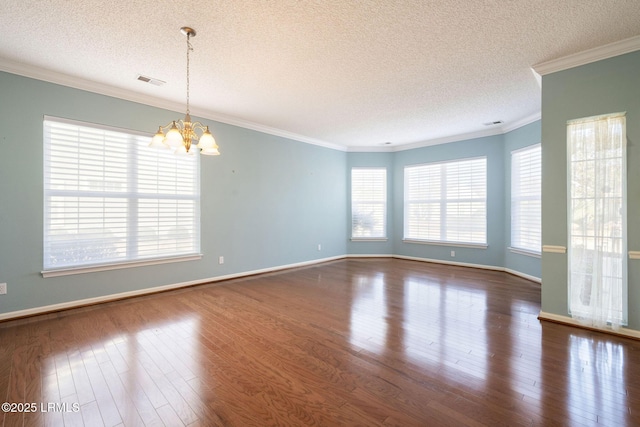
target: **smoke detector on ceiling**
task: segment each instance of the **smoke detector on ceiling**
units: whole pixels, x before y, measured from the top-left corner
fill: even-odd
[[[158,79],[142,75],[137,75],[137,80],[155,85],[156,86],[161,86],[165,84],[167,82]]]

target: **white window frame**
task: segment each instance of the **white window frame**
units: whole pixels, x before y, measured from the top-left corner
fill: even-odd
[[[44,168],[43,276],[47,277],[200,259],[200,156],[177,156],[169,151],[149,148],[150,136],[140,132],[55,117],[45,116],[43,124]]]
[[[541,144],[535,144],[511,152],[511,243],[510,252],[537,257],[541,256]],[[537,202],[537,210],[535,207]]]
[[[351,172],[351,241],[362,241],[387,240],[387,167],[352,167]],[[365,222],[368,226],[362,226]]]
[[[447,161],[405,166],[404,171],[404,233],[403,242],[416,243],[477,248],[487,248],[487,156],[451,160]],[[462,223],[461,218],[451,214],[456,206],[463,209],[479,208],[480,212],[467,212],[470,221],[476,220],[478,213],[482,214],[482,231],[471,230],[466,238],[458,238],[448,237],[449,233],[465,234],[463,228],[471,222]],[[455,181],[464,178],[466,174],[477,186],[469,190],[472,194],[455,197]],[[429,226],[430,221],[427,217],[418,218],[418,227],[427,227],[426,231],[413,229],[412,218],[427,214],[421,214],[419,210],[429,206],[437,208],[431,212],[433,216],[434,227]],[[415,197],[411,195],[417,190],[416,185],[427,186],[424,197]],[[434,183],[430,183],[427,175],[432,174]],[[456,175],[450,174],[457,169],[460,173]],[[429,233],[433,236],[437,234],[437,238],[428,238]],[[461,172],[460,168],[466,169]]]

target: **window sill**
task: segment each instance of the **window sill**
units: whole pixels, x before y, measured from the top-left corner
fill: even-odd
[[[354,242],[385,242],[389,240],[385,237],[374,237],[370,238],[364,237],[352,237],[350,240]]]
[[[541,253],[519,248],[509,247],[509,251],[516,254],[533,257],[537,258],[541,258]]]
[[[480,249],[487,249],[489,245],[485,244],[457,242],[432,241],[428,240],[407,239],[403,239],[403,243],[409,243],[429,245],[445,246],[456,247],[460,247]]]
[[[94,265],[45,270],[41,272],[43,278],[47,278],[96,272],[137,267],[179,262],[198,260],[202,259],[202,254],[193,254],[184,256],[165,258],[160,258],[143,260],[108,264]]]

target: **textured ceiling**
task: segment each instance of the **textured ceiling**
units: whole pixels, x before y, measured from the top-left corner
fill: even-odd
[[[17,64],[24,69],[42,69],[80,80],[87,80],[150,100],[172,101],[176,111],[184,111],[186,42],[178,28],[187,25],[196,29],[191,58],[191,111],[197,115],[322,143],[354,149],[380,147],[387,141],[394,147],[486,131],[485,122],[504,120],[503,129],[536,117],[540,112],[540,88],[530,66],[628,38],[640,35],[640,6],[637,0],[438,1],[416,0],[317,0],[189,1],[161,0],[105,1],[89,0],[2,0],[0,7],[0,64]],[[167,82],[160,87],[136,81],[138,73]]]

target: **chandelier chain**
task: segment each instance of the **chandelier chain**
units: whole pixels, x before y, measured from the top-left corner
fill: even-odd
[[[193,49],[193,48],[190,42],[190,33],[187,33],[187,56],[186,60],[187,65],[186,70],[187,70],[186,91],[186,113],[190,115],[190,53]]]

